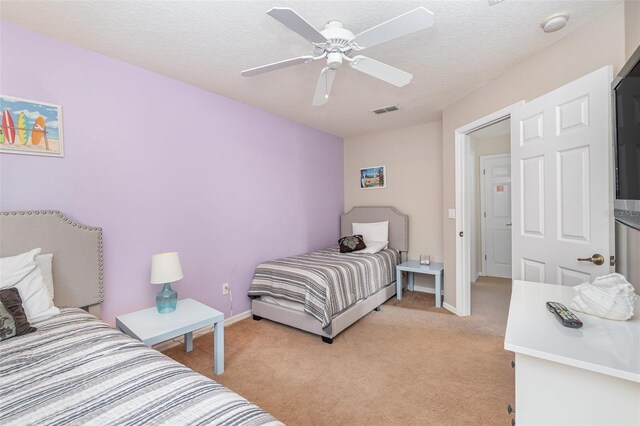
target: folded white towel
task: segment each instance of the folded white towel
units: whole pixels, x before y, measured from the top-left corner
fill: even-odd
[[[632,285],[620,274],[614,273],[596,278],[593,283],[584,283],[574,287],[577,294],[572,300],[571,307],[575,310],[607,319],[620,320],[625,320],[629,319],[633,316],[635,304],[638,297],[635,293]]]

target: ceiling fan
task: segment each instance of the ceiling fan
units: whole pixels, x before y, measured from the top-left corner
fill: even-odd
[[[353,55],[353,53],[403,36],[433,26],[433,13],[424,7],[419,7],[373,27],[356,35],[344,27],[340,21],[334,20],[328,22],[321,32],[316,29],[292,9],[274,7],[266,13],[311,42],[313,46],[313,54],[285,60],[241,71],[242,76],[252,76],[299,64],[306,63],[326,58],[327,66],[321,71],[312,104],[318,106],[327,103],[337,69],[345,60],[354,69],[399,87],[407,85],[413,77],[411,74],[363,55]]]

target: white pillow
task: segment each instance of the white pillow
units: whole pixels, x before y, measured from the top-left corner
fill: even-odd
[[[374,254],[382,250],[387,248],[388,244],[388,241],[370,241],[366,243],[366,248],[363,249],[355,252],[354,253]]]
[[[0,258],[0,289],[8,288],[14,286],[27,274],[32,270],[35,265],[34,258],[40,253],[41,249],[37,248],[25,253],[10,257]]]
[[[40,321],[51,317],[60,313],[59,309],[54,306],[51,298],[43,280],[42,273],[36,262],[35,258],[42,250],[38,248],[16,256],[0,258],[0,290],[11,287],[15,287],[18,291],[22,300],[22,305],[29,322]]]
[[[388,241],[388,227],[389,221],[383,221],[385,222],[363,223],[352,223],[352,233],[355,235],[362,235],[364,240],[365,240],[365,244],[369,245],[369,242],[373,242]]]
[[[52,273],[52,264],[53,254],[49,253],[36,256],[36,261],[42,273],[44,283],[46,287],[52,301],[53,301],[54,297],[54,289]]]

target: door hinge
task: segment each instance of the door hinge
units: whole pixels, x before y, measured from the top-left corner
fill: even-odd
[[[485,253],[484,258],[486,260],[487,260],[487,256]]]
[[[486,169],[483,169],[483,175],[486,175]]]
[[[486,212],[484,212],[484,218],[486,218]]]

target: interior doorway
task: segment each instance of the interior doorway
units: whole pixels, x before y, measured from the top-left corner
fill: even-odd
[[[468,190],[471,210],[470,247],[470,270],[471,304],[474,314],[480,314],[488,309],[506,316],[511,294],[511,257],[511,127],[510,118],[508,117],[469,133],[467,173],[471,180]]]
[[[487,268],[484,264],[484,253],[489,258],[486,245],[487,237],[482,235],[483,220],[485,211],[480,204],[482,202],[480,186],[482,182],[479,156],[484,155],[496,155],[482,150],[484,147],[479,144],[472,150],[472,139],[483,135],[488,136],[493,132],[500,133],[499,129],[510,128],[511,111],[525,103],[522,101],[481,118],[456,130],[455,162],[456,166],[456,206],[455,213],[458,238],[456,240],[456,309],[451,311],[460,316],[466,316],[471,314],[472,283],[481,281],[485,278],[481,274],[486,275]],[[509,212],[511,200],[510,168],[508,169],[509,180],[500,182],[497,178],[502,179],[506,176],[495,176],[492,183],[494,191],[500,191],[499,195],[503,197],[508,190]],[[511,248],[499,243],[498,246],[503,252],[494,252],[498,260],[504,260],[504,254],[511,256]],[[502,144],[499,154],[509,153],[511,145],[509,129],[505,140]],[[508,227],[510,222],[507,217],[503,217],[503,227]],[[488,146],[499,145],[489,143]],[[505,174],[503,169],[499,174]],[[504,148],[506,142],[508,148]],[[504,205],[500,207],[504,210]]]
[[[506,278],[511,278],[511,166],[510,119],[506,118],[469,133],[469,159],[467,172],[473,182],[468,189],[472,207],[471,242],[471,255],[470,282],[476,282],[478,278],[484,276]]]

